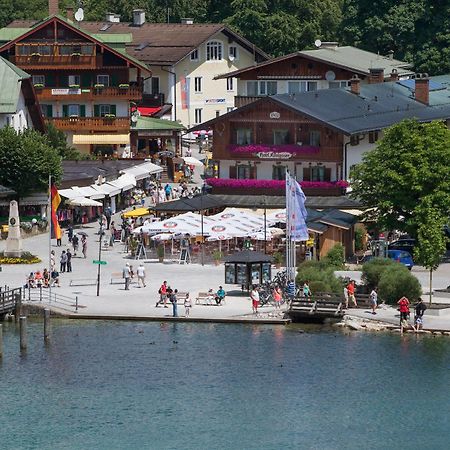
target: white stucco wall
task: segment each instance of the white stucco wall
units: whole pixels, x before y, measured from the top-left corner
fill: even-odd
[[[367,132],[361,140],[358,145],[354,146],[350,144],[347,145],[347,152],[346,167],[347,181],[349,178],[350,170],[353,165],[361,163],[364,153],[374,149],[377,143],[369,143],[369,135]],[[381,139],[383,135],[383,131],[378,131],[378,139]],[[344,146],[351,140],[347,137],[344,142]]]
[[[25,104],[25,100],[23,95],[20,90],[19,98],[16,109],[16,113],[0,114],[0,127],[8,126],[8,125],[12,127],[18,132],[25,130],[25,129],[33,126],[28,110]]]

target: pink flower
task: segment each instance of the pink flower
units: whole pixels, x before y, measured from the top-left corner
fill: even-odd
[[[248,145],[230,145],[227,147],[230,152],[235,153],[251,153],[266,152],[281,153],[286,152],[298,154],[316,154],[320,152],[320,147],[310,146],[303,146],[292,144],[278,145],[250,144]]]
[[[285,189],[285,180],[273,180],[241,179],[232,179],[210,178],[205,180],[207,184],[213,187],[228,188],[234,189],[238,188],[257,189],[273,189],[278,190]],[[327,182],[305,181],[300,182],[301,188],[311,189],[318,188],[323,189],[344,188],[348,187],[348,182],[344,180],[340,180],[335,182]]]

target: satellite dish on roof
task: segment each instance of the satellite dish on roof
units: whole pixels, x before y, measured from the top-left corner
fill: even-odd
[[[230,61],[234,61],[235,59],[236,58],[232,55],[229,55],[229,59]]]
[[[78,10],[76,11],[74,16],[76,21],[79,22],[83,21],[84,17],[84,12],[82,8],[78,8]]]
[[[330,70],[325,73],[325,79],[328,81],[334,81],[336,77],[335,72],[331,70]]]
[[[314,45],[318,48],[320,48],[322,44],[322,41],[320,39],[316,39],[318,40],[315,40]]]

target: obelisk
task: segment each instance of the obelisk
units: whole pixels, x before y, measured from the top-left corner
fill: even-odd
[[[5,257],[21,257],[22,253],[22,241],[20,229],[20,222],[18,209],[18,205],[17,201],[10,201],[10,209],[8,227],[8,236],[6,242],[6,249],[4,253]]]

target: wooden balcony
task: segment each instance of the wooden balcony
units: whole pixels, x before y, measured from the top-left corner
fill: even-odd
[[[99,117],[65,117],[61,118],[46,118],[46,121],[53,124],[57,128],[63,131],[81,131],[85,132],[87,131],[112,132],[112,131],[125,133],[130,131],[130,121],[129,117],[117,117],[113,118]]]
[[[21,68],[30,70],[32,69],[43,70],[60,68],[77,70],[78,69],[94,69],[98,67],[102,67],[102,63],[101,56],[91,55],[64,55],[55,54],[51,55],[18,55],[11,57],[11,62]]]
[[[96,87],[85,88],[50,88],[46,87],[42,88],[35,88],[39,101],[45,103],[45,101],[58,100],[76,100],[84,102],[86,101],[100,99],[120,99],[138,101],[142,99],[142,88],[138,86],[120,87],[111,87],[95,88]]]
[[[234,101],[236,109],[237,108],[238,108],[254,102],[255,101],[259,100],[259,99],[264,97],[262,96],[235,96],[235,101]]]

